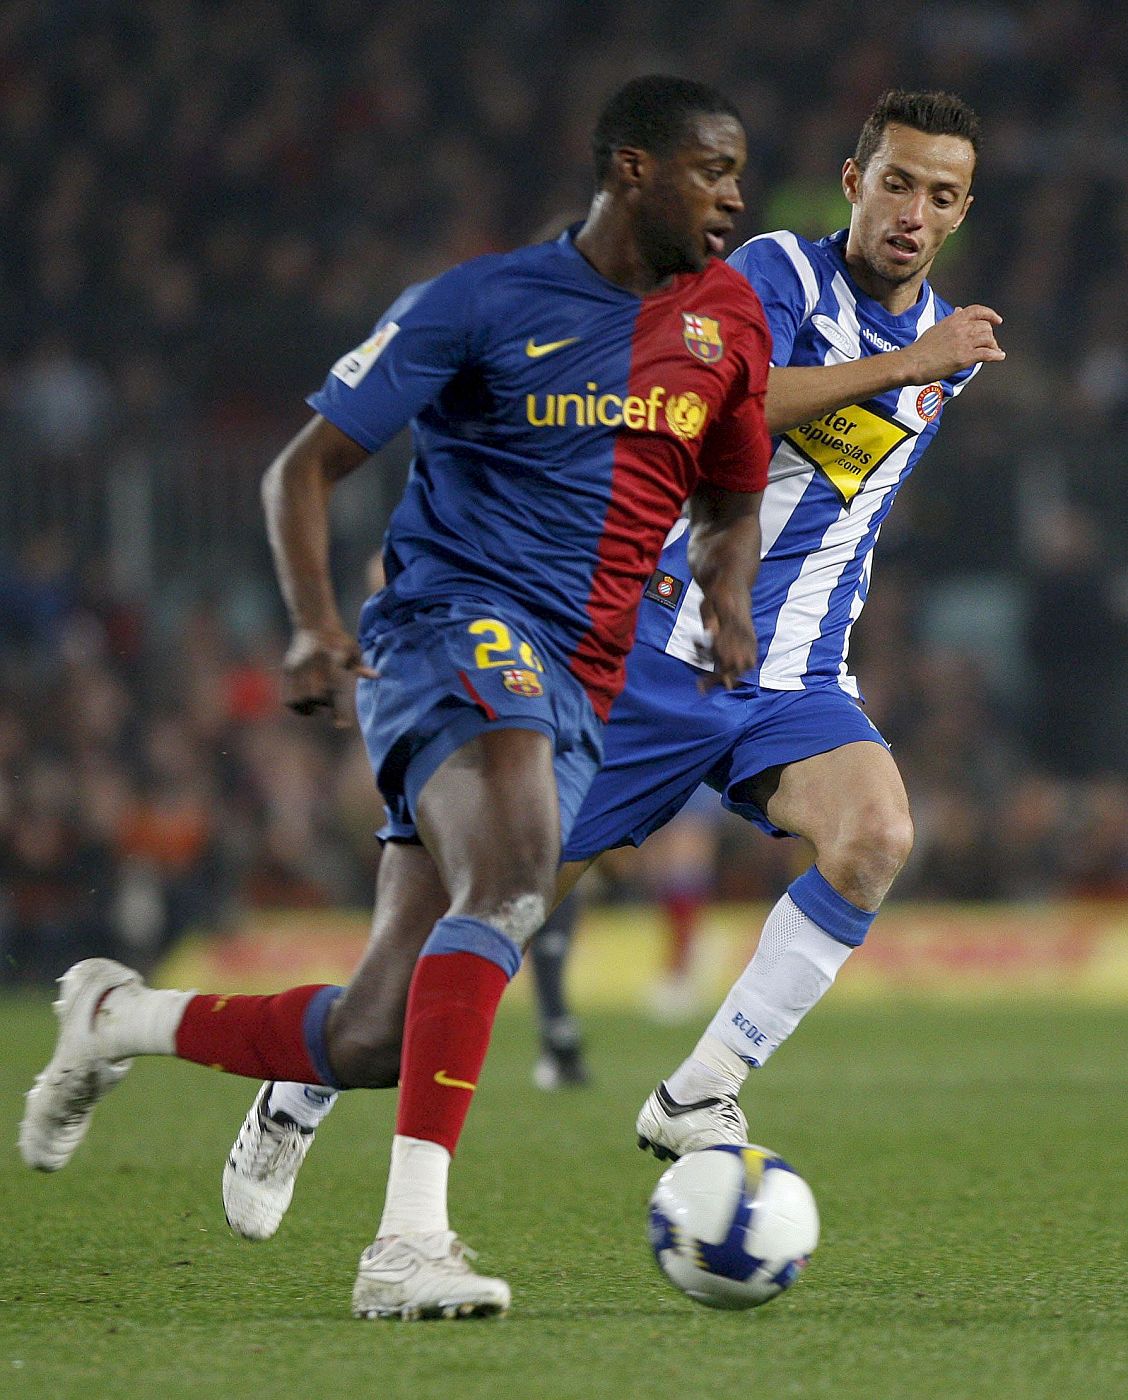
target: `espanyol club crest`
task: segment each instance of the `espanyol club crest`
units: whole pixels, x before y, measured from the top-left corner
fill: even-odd
[[[939,383],[933,383],[921,390],[916,401],[916,410],[919,416],[927,422],[932,422],[938,417],[943,407],[944,400],[943,389]]]
[[[724,345],[717,320],[692,313],[683,312],[683,339],[690,352],[696,357],[706,363],[715,363],[723,357]]]
[[[534,671],[521,668],[506,668],[501,673],[502,683],[508,691],[516,695],[532,698],[539,698],[544,694],[543,685]]]
[[[673,575],[658,569],[651,577],[646,587],[644,596],[670,609],[675,610],[684,588],[684,582]]]

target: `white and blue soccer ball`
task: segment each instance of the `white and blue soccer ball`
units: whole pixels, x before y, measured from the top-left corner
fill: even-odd
[[[804,1179],[785,1161],[769,1149],[753,1145],[719,1145],[684,1155],[664,1172],[650,1200],[649,1237],[658,1264],[669,1280],[691,1299],[711,1308],[737,1310],[760,1306],[791,1286],[800,1276],[819,1240],[819,1217],[813,1193]]]

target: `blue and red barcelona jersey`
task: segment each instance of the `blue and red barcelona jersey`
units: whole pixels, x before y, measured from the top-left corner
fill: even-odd
[[[666,534],[700,481],[751,493],[763,489],[771,448],[762,413],[771,342],[759,300],[744,277],[716,258],[701,273],[678,275],[667,289],[641,298],[601,277],[577,250],[569,232],[557,241],[479,258],[407,291],[378,322],[370,338],[336,363],[310,405],[362,446],[375,451],[411,420],[416,455],[404,496],[392,515],[385,543],[386,589],[366,603],[360,625],[362,644],[392,621],[454,598],[506,608],[527,621],[539,644],[567,663],[603,719],[620,688],[643,586],[654,568]]]

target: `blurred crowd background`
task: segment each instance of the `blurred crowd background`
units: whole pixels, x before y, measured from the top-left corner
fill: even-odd
[[[888,8],[818,0],[718,0],[704,9],[653,0],[417,0],[410,7],[373,0],[6,0],[0,25],[0,981],[34,978],[88,951],[117,951],[144,965],[187,928],[224,929],[251,907],[366,905],[377,861],[373,782],[356,733],[283,715],[276,692],[286,630],[266,553],[257,495],[260,472],[305,418],[304,398],[403,286],[479,252],[509,248],[582,213],[590,196],[588,134],[602,99],[633,73],[671,70],[718,84],[741,105],[752,144],[741,236],[784,226],[817,237],[848,222],[838,174],[867,112],[885,86],[951,88],[978,108],[986,129],[973,213],[935,267],[933,281],[951,302],[985,301],[1002,312],[1006,365],[988,368],[960,400],[885,528],[854,656],[872,716],[892,742],[913,799],[919,842],[896,893],[918,899],[1128,898],[1128,120],[1128,12],[1100,3],[966,1]],[[701,888],[726,899],[769,897],[789,880],[796,854],[700,803],[689,850]],[[398,440],[338,493],[334,564],[347,610],[354,613],[409,457]],[[612,861],[602,883],[607,898],[654,894],[667,860]]]

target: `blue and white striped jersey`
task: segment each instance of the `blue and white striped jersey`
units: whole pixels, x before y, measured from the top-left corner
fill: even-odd
[[[958,394],[979,366],[940,382],[909,386],[831,413],[776,437],[762,509],[762,563],[752,597],[760,664],[751,679],[767,689],[793,690],[835,683],[855,697],[859,690],[846,665],[850,634],[868,593],[873,549],[894,497],[932,439],[946,401]],[[925,283],[916,304],[894,317],[853,283],[844,259],[846,230],[813,243],[786,231],[761,234],[734,251],[728,261],[748,278],[762,301],[773,340],[772,365],[803,367],[836,364],[908,345],[953,310]],[[710,669],[700,615],[701,592],[690,576],[686,557],[687,520],[674,525],[641,608],[637,640],[666,651],[702,669]]]

